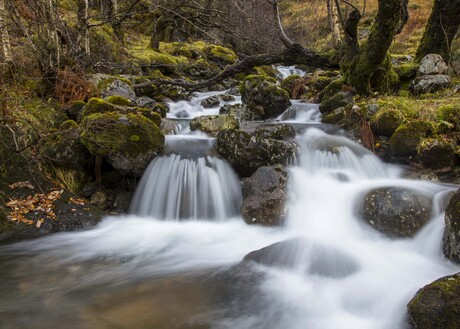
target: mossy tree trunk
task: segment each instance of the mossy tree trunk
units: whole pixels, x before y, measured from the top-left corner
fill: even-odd
[[[89,15],[88,17],[89,5],[89,0],[78,0],[77,5],[77,18],[78,40],[77,42],[84,51],[85,54],[88,55],[90,54],[90,38],[88,21]]]
[[[356,29],[360,16],[358,10],[353,10],[347,23],[348,29],[345,55],[341,65],[345,81],[350,84],[361,94],[367,94],[374,88],[382,90],[381,84],[387,82],[386,74],[382,74],[382,70],[386,71],[390,75],[391,66],[383,65],[388,55],[388,51],[397,33],[399,33],[407,20],[407,0],[378,0],[378,12],[367,40],[361,45],[357,47],[357,36]],[[374,74],[378,71],[382,79],[375,79]]]
[[[13,61],[10,42],[9,35],[7,27],[7,14],[5,6],[5,0],[0,0],[0,36],[2,45],[3,53],[3,58],[6,63],[12,63]]]
[[[430,17],[427,24],[421,41],[416,53],[416,61],[419,62],[428,54],[433,53],[440,54],[447,63],[450,59],[450,53],[451,43],[460,27],[460,0],[435,0]]]

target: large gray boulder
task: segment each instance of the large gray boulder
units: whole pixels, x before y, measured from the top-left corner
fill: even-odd
[[[443,240],[443,251],[445,256],[450,259],[456,262],[460,263],[460,189],[451,198],[446,209],[445,220],[445,228]]]
[[[251,224],[259,224],[269,226],[280,225],[284,222],[286,211],[285,209],[287,197],[287,193],[288,171],[281,165],[267,166],[258,168],[254,174],[243,181],[243,203],[241,208],[242,216],[246,223]]]
[[[420,289],[408,305],[408,309],[410,325],[415,329],[456,329],[460,328],[460,273],[444,277],[433,282]]]
[[[379,231],[388,236],[405,238],[414,236],[430,219],[431,213],[432,199],[408,189],[396,187],[388,187],[374,190],[367,193],[360,210],[360,214],[364,221]]]
[[[426,75],[419,77],[415,78],[411,83],[409,87],[409,91],[414,95],[418,95],[426,93],[431,93],[447,88],[450,84],[451,80],[449,76],[441,74],[435,75]]]
[[[418,74],[421,75],[433,75],[446,74],[448,70],[448,66],[447,65],[441,56],[437,54],[427,54],[422,60],[418,69]]]
[[[217,136],[217,151],[222,157],[230,163],[230,164],[241,177],[250,177],[259,167],[280,164],[285,165],[293,161],[298,151],[298,146],[292,141],[284,141],[250,135],[249,133],[234,129],[227,129],[219,132]]]

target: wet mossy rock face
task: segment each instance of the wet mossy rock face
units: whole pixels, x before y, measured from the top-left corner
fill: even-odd
[[[229,162],[238,174],[242,177],[250,177],[259,167],[280,164],[284,165],[290,163],[294,158],[298,151],[297,145],[292,141],[283,141],[270,138],[266,138],[259,136],[255,136],[243,131],[232,129],[227,129],[219,132],[217,136],[217,151],[223,158]]]
[[[416,155],[417,151],[417,147],[422,139],[430,136],[434,133],[435,129],[432,123],[425,121],[414,121],[399,127],[391,137],[389,141],[390,149],[390,154],[397,159],[403,160]]]
[[[198,130],[202,131],[206,133],[214,134],[224,129],[239,129],[239,123],[235,116],[231,115],[211,115],[209,116],[203,116],[197,117],[191,120],[190,127],[191,131]]]
[[[320,105],[319,110],[323,115],[326,115],[341,107],[345,107],[350,104],[353,105],[354,102],[353,97],[354,96],[352,92],[346,91],[340,91],[336,93],[336,94],[329,98],[322,101]]]
[[[41,146],[39,155],[42,162],[50,164],[54,166],[62,167],[72,169],[82,169],[91,162],[91,155],[83,144],[81,143],[77,123],[71,119],[63,123],[58,131],[47,136],[43,141]]]
[[[408,309],[410,324],[414,329],[456,329],[460,328],[459,322],[460,316],[460,273],[453,275],[444,277],[433,282],[420,289],[412,300],[408,303]]]
[[[267,119],[279,115],[292,105],[289,99],[289,93],[284,89],[278,86],[275,79],[264,77],[266,76],[254,75],[246,77],[242,83],[240,89],[242,97],[242,101],[252,113],[253,112],[256,119]]]
[[[403,116],[401,112],[397,110],[393,109],[380,109],[371,119],[371,128],[374,133],[379,136],[384,136],[391,137],[397,129],[403,122]]]
[[[107,160],[114,168],[122,174],[133,176],[140,176],[152,159],[162,151],[164,146],[164,136],[160,131],[157,125],[148,119],[138,114],[123,114],[110,112],[112,113],[108,113],[94,114],[87,117],[83,120],[79,128],[80,132],[80,139],[93,156],[101,156]]]
[[[373,190],[366,194],[365,198],[360,210],[360,214],[364,221],[382,233],[391,237],[398,237],[405,238],[414,236],[430,219],[432,199],[408,189],[391,187]]]
[[[438,138],[429,138],[421,140],[417,148],[418,152],[416,159],[423,167],[435,170],[451,170],[458,162],[454,146],[455,145],[455,141]]]
[[[443,251],[445,256],[450,259],[460,264],[460,189],[451,198],[446,209],[445,218],[445,228],[443,240]],[[459,316],[460,314],[460,307],[459,309]]]
[[[267,226],[281,225],[284,221],[286,212],[285,207],[287,196],[288,171],[283,166],[279,165],[274,166],[266,166],[258,168],[254,174],[243,181],[243,203],[241,208],[241,212],[244,220],[247,224],[259,224]]]

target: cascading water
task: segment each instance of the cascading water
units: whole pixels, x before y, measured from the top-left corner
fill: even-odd
[[[137,192],[132,208],[133,215],[107,218],[94,229],[82,232],[62,233],[41,239],[0,247],[0,328],[95,329],[110,328],[201,329],[205,328],[276,329],[405,329],[405,306],[418,289],[440,277],[460,270],[442,257],[441,246],[445,203],[448,196],[457,186],[400,179],[400,169],[383,163],[365,149],[342,136],[329,135],[317,128],[310,128],[297,139],[301,152],[296,165],[290,168],[290,187],[287,219],[285,227],[271,228],[246,225],[234,209],[240,202],[240,187],[228,165],[212,154],[213,139],[196,136],[168,137],[165,153],[150,165]],[[357,211],[364,194],[369,190],[388,186],[404,187],[430,197],[434,203],[432,219],[414,238],[391,239],[374,230],[359,218]],[[260,262],[250,264],[247,270],[256,269],[258,274],[249,281],[250,294],[235,279],[221,281],[233,273],[231,269],[247,254],[278,242],[279,246]],[[315,106],[305,106],[313,111],[308,118],[297,115],[286,120],[296,123],[308,121],[317,127],[320,116]],[[193,218],[193,221],[175,221],[182,218]],[[230,287],[234,288],[231,293],[221,293]]]

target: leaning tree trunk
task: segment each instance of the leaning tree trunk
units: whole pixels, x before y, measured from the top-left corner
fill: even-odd
[[[450,52],[451,44],[460,26],[460,0],[435,0],[433,8],[421,41],[416,53],[416,61],[420,62],[425,55],[432,53],[440,54],[446,61],[450,61]]]
[[[3,55],[4,61],[7,63],[12,63],[13,61],[9,36],[6,21],[7,16],[5,6],[5,0],[0,0],[0,37],[2,45]]]
[[[378,0],[379,7],[377,15],[373,24],[367,41],[356,50],[349,49],[345,61],[341,65],[346,82],[350,84],[361,94],[366,94],[370,92],[372,88],[381,89],[379,85],[384,82],[385,75],[378,70],[388,71],[392,68],[388,59],[388,50],[396,34],[401,31],[402,27],[407,20],[407,0]],[[355,46],[356,42],[347,42]],[[357,36],[356,32],[350,34]],[[379,78],[373,75],[378,74]]]

